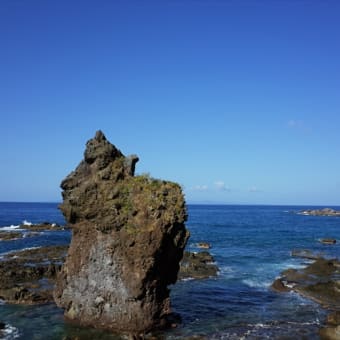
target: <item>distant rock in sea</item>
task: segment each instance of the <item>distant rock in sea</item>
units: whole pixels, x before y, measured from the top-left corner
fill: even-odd
[[[324,208],[322,209],[309,209],[298,212],[298,214],[310,216],[340,216],[340,211],[335,210],[330,208]]]
[[[168,285],[176,282],[180,262],[189,234],[185,227],[186,214],[184,198],[180,186],[171,182],[153,179],[148,176],[134,176],[135,165],[138,160],[136,156],[125,157],[116,147],[109,143],[102,132],[98,131],[93,139],[87,142],[84,158],[73,172],[61,183],[63,200],[60,208],[72,229],[72,240],[66,260],[57,279],[54,295],[56,303],[65,310],[65,318],[81,324],[123,333],[136,334],[144,333],[156,328],[166,326],[171,311]]]

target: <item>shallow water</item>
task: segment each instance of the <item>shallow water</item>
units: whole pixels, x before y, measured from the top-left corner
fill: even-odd
[[[178,328],[159,334],[159,338],[178,339],[192,335],[204,335],[211,339],[273,339],[277,338],[284,339],[299,338],[318,339],[317,331],[325,316],[325,311],[316,304],[293,293],[281,294],[271,291],[269,286],[282,270],[291,267],[301,267],[307,264],[306,260],[290,257],[291,249],[310,249],[330,257],[340,257],[340,217],[323,217],[298,215],[294,212],[310,207],[265,206],[209,206],[193,205],[188,207],[189,217],[187,225],[191,233],[188,248],[194,251],[196,242],[206,241],[212,244],[211,251],[220,269],[219,277],[203,280],[190,280],[179,282],[171,288],[173,310],[182,316],[182,323]],[[80,328],[64,323],[61,310],[52,305],[22,307],[3,304],[0,308],[0,321],[6,322],[8,329],[5,339],[61,339],[66,336],[76,336],[80,339],[117,339],[117,337],[104,332]],[[19,225],[24,220],[35,223],[46,221],[63,224],[63,218],[57,209],[57,204],[0,203],[0,227]],[[0,242],[0,255],[9,251],[25,248],[56,244],[67,244],[71,238],[68,230],[58,232],[46,232],[36,237],[11,241]],[[336,245],[326,246],[321,244],[318,239],[329,237],[339,240]]]

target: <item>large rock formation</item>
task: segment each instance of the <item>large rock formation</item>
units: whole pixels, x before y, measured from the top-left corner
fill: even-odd
[[[63,202],[60,207],[66,219],[71,225],[73,233],[67,258],[58,277],[54,294],[56,303],[65,310],[65,317],[80,324],[136,334],[166,325],[166,320],[170,310],[170,305],[168,285],[176,282],[179,265],[188,236],[184,223],[186,219],[185,203],[180,186],[171,182],[152,179],[147,176],[134,176],[135,165],[138,160],[136,156],[125,157],[115,146],[108,142],[102,132],[98,131],[93,139],[87,142],[84,158],[77,167],[61,184],[63,191]]]

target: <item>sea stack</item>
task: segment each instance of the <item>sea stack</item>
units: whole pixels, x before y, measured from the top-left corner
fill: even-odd
[[[102,132],[98,131],[93,139],[87,142],[83,160],[61,183],[63,202],[59,207],[72,229],[72,239],[66,260],[57,279],[54,297],[57,305],[65,309],[65,318],[83,325],[112,330],[116,332],[135,334],[145,333],[153,329],[166,326],[170,310],[169,290],[167,286],[176,282],[180,262],[189,234],[185,227],[186,214],[184,197],[180,186],[176,183],[153,179],[148,176],[134,176],[137,156],[126,157],[113,145],[108,141]]]

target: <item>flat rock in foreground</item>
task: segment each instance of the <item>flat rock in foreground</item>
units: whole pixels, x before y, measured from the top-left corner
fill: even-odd
[[[280,292],[294,291],[320,304],[324,307],[332,311],[332,312],[328,317],[326,324],[320,331],[320,335],[321,339],[340,339],[340,283],[339,279],[340,275],[340,262],[336,259],[317,258],[315,262],[312,263],[303,269],[288,269],[281,273],[281,277],[275,280],[272,286],[273,289]]]
[[[61,184],[63,191],[63,203],[60,208],[72,229],[72,238],[67,258],[57,279],[54,295],[56,303],[65,310],[65,317],[80,324],[135,334],[146,332],[152,329],[166,325],[170,309],[170,303],[168,285],[176,282],[180,262],[188,236],[184,223],[186,219],[185,203],[180,186],[171,182],[151,179],[147,176],[134,176],[135,163],[139,159],[135,156],[126,157],[108,141],[100,130],[94,138],[87,143],[83,161],[78,166]]]
[[[4,255],[0,262],[0,299],[4,300],[9,303],[18,304],[39,304],[49,302],[53,302],[53,296],[52,292],[57,271],[60,269],[67,252],[68,246],[50,246],[46,247],[28,249],[14,252]]]

